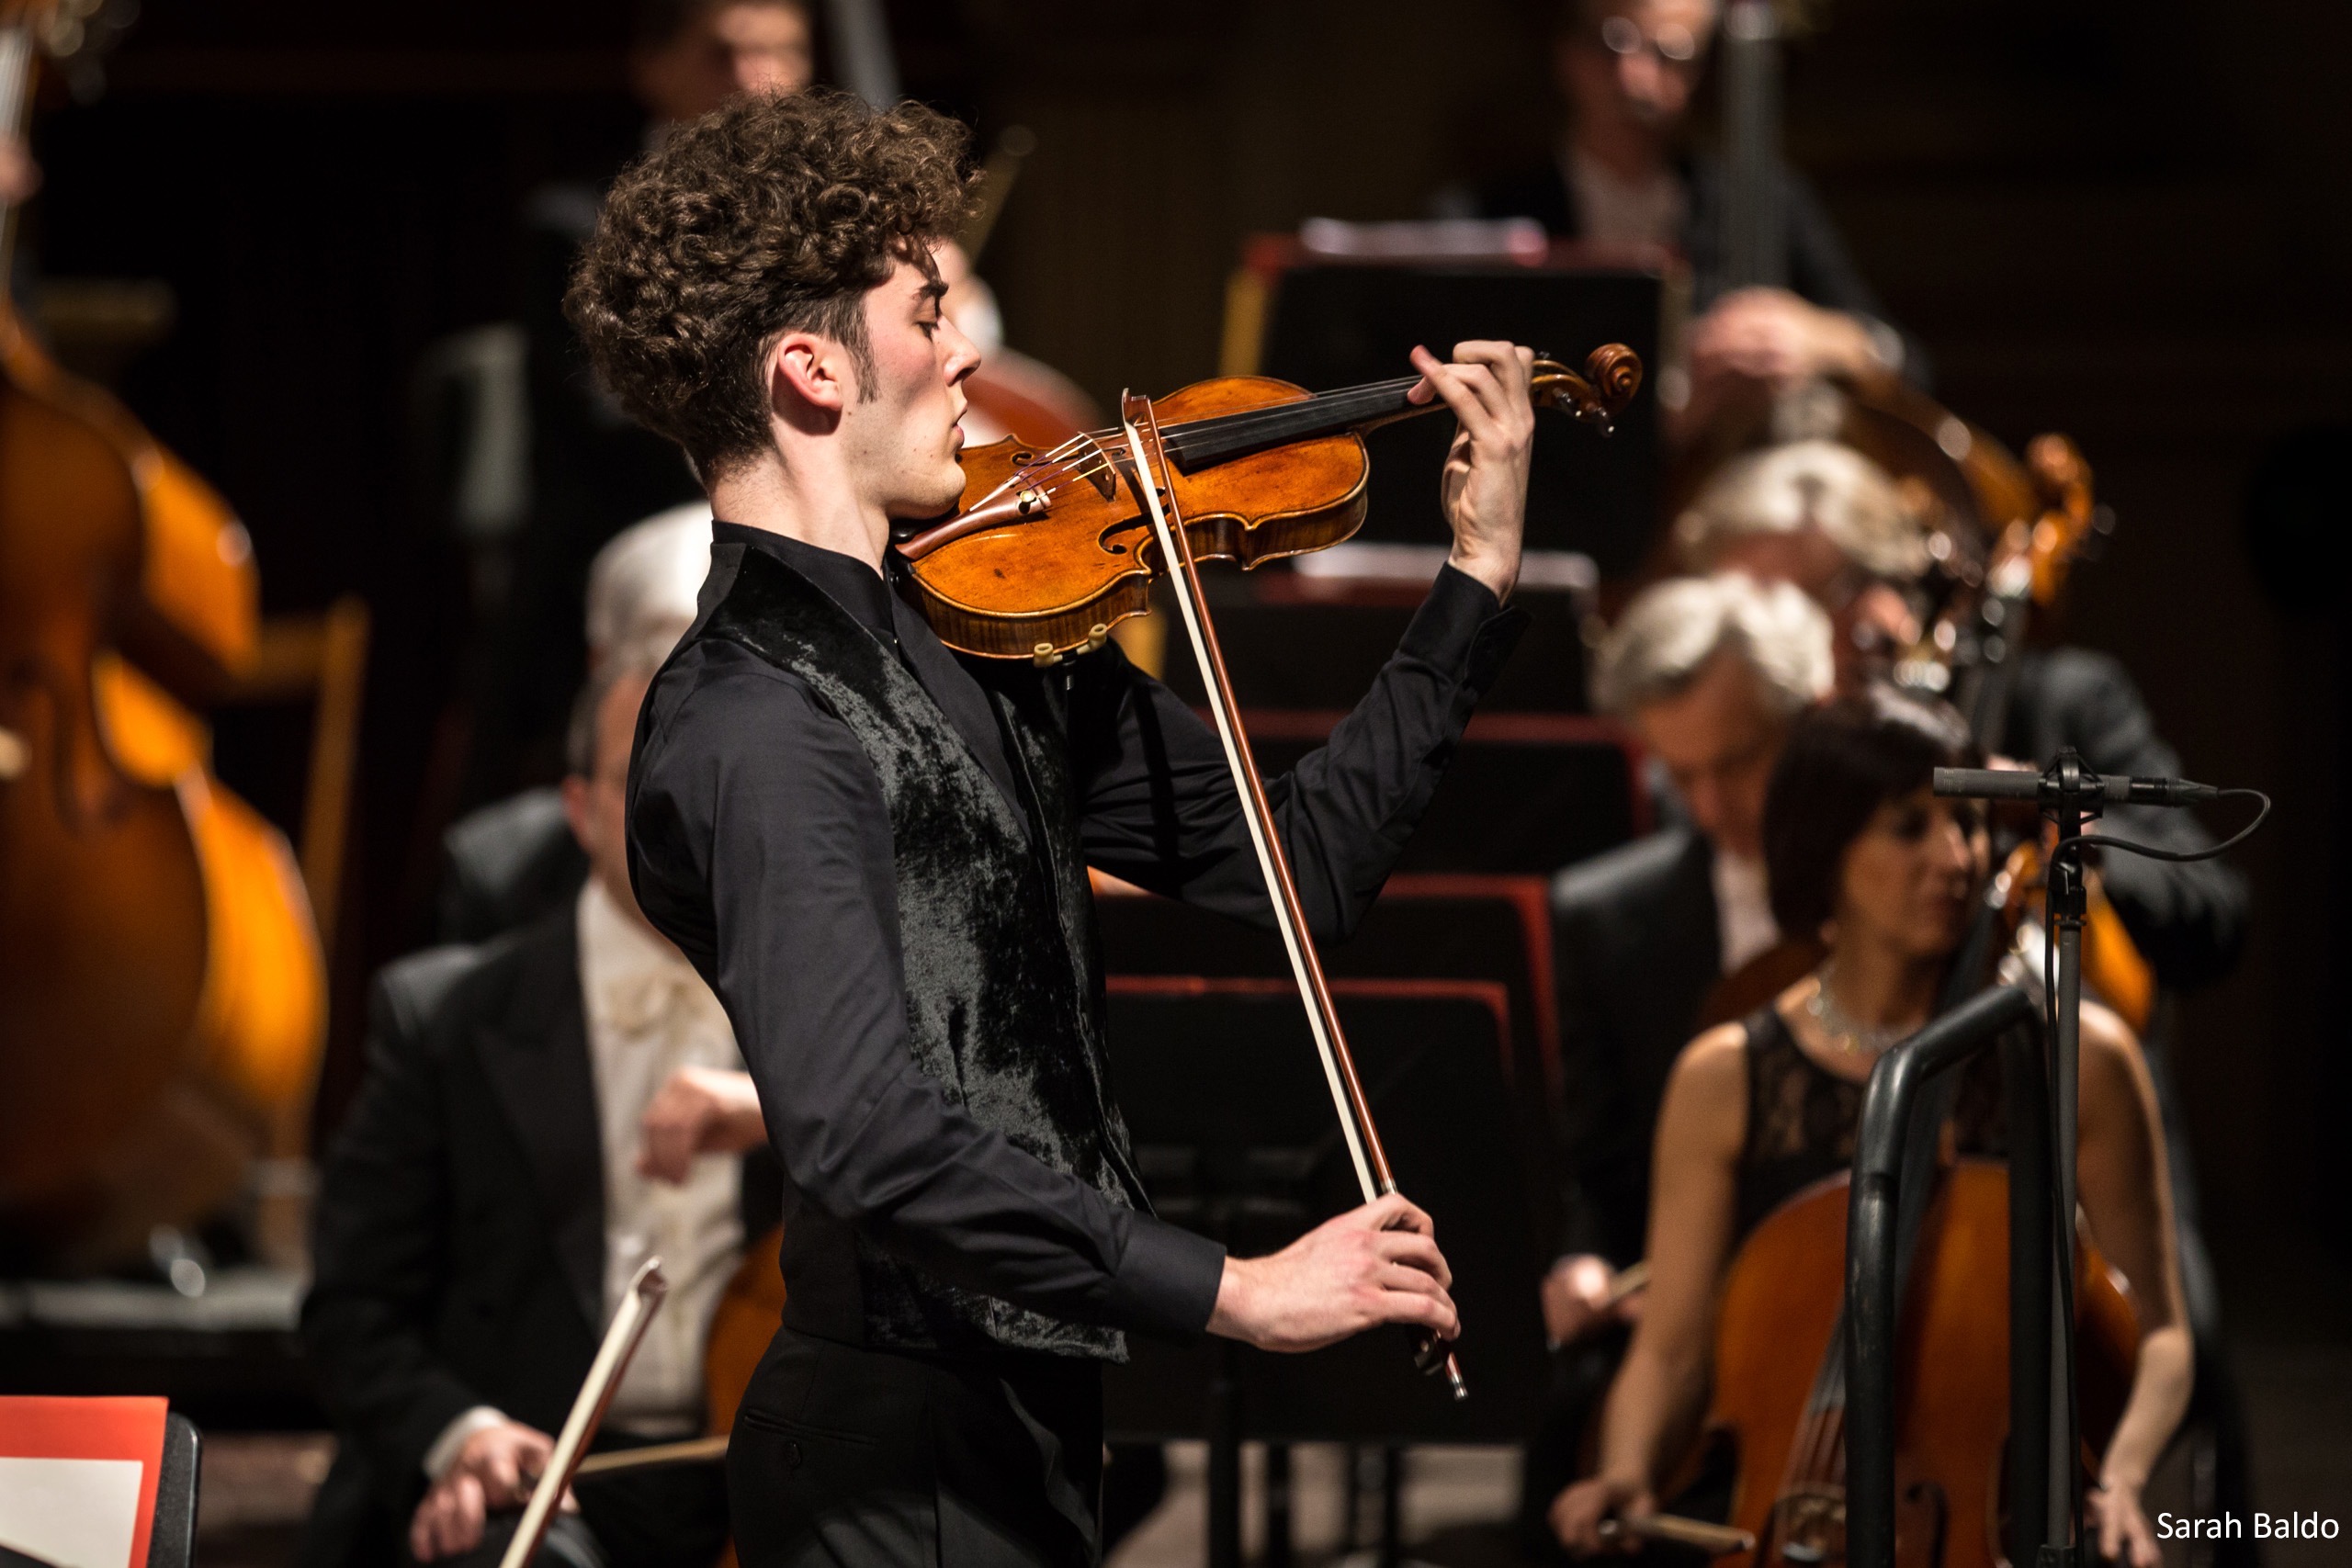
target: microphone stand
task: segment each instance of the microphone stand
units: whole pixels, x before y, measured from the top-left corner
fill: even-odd
[[[2166,860],[2194,860],[2218,854],[2250,834],[2268,814],[2267,799],[2253,824],[2222,844],[2203,852],[2165,852],[2082,831],[2109,803],[2184,807],[2252,791],[2223,791],[2182,780],[2103,777],[2086,767],[2078,751],[2062,749],[2043,772],[1937,768],[1931,784],[1936,796],[2034,802],[2054,828],[2057,840],[2048,860],[2045,898],[2048,930],[2044,975],[2054,951],[2055,981],[2049,985],[2052,1187],[2054,1206],[2051,1339],[2051,1478],[2048,1524],[2037,1568],[2083,1568],[2082,1506],[2074,1302],[2081,999],[2081,944],[2088,901],[2082,855],[2086,843],[2103,843]]]
[[[2067,748],[2057,754],[2044,776],[2043,817],[2054,823],[2057,841],[2047,863],[2045,913],[2056,965],[2052,1037],[2052,1185],[2055,1206],[2052,1339],[2051,1450],[2052,1471],[2048,1521],[2039,1568],[2079,1568],[2084,1557],[2073,1261],[2076,1211],[2082,937],[2087,908],[2086,876],[2078,845],[2084,824],[2102,815],[2105,801],[2098,776],[2087,773],[2078,753]]]

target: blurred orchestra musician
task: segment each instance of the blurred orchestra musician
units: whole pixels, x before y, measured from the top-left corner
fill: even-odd
[[[1850,691],[1918,634],[1907,595],[1928,558],[1917,524],[1884,471],[1848,446],[1809,440],[1744,455],[1721,469],[1677,521],[1673,543],[1679,565],[1687,571],[1741,571],[1801,587],[1833,618],[1841,689]],[[2194,1422],[2211,1438],[2216,1506],[2244,1511],[2248,1503],[2242,1415],[2222,1348],[2218,1285],[2198,1226],[2197,1188],[2170,1059],[2174,995],[2225,976],[2243,949],[2250,912],[2247,884],[2224,858],[2181,864],[2129,855],[2107,855],[2096,866],[2101,887],[2156,984],[2143,1045],[2162,1116],[2188,1311],[2199,1359]],[[2098,773],[2177,777],[2184,770],[2128,671],[2113,657],[2080,647],[2028,645],[2018,652],[2006,716],[1995,727],[1996,753],[2040,765],[2070,746]],[[2100,829],[2179,852],[2206,849],[2214,841],[2189,812],[2116,807]],[[2252,1542],[2223,1540],[2214,1546],[2218,1562],[2253,1561]]]
[[[1541,1532],[1548,1501],[1570,1479],[1593,1408],[1615,1369],[1639,1296],[1618,1297],[1619,1273],[1642,1257],[1650,1184],[1651,1134],[1675,1056],[1698,1030],[1702,1003],[1722,977],[1774,946],[1780,934],[1767,891],[1762,833],[1766,787],[1791,723],[1830,691],[1830,626],[1821,612],[1797,591],[1726,574],[1669,581],[1649,588],[1628,606],[1600,650],[1594,685],[1598,706],[1624,719],[1666,774],[1677,809],[1658,831],[1562,871],[1552,894],[1564,1076],[1567,1175],[1559,1256],[1542,1286],[1547,1335],[1562,1349],[1548,1421],[1524,1462],[1522,1531]]]
[[[1932,767],[1970,764],[1977,754],[1954,712],[1880,686],[1807,714],[1794,724],[1771,778],[1762,829],[1774,912],[1784,930],[1819,934],[1829,954],[1819,968],[1745,1020],[1696,1037],[1676,1061],[1659,1121],[1647,1250],[1652,1280],[1629,1351],[1607,1398],[1596,1474],[1561,1492],[1549,1512],[1559,1542],[1574,1551],[1600,1551],[1603,1517],[1650,1513],[1693,1439],[1708,1399],[1718,1290],[1734,1252],[1767,1215],[1815,1182],[1851,1166],[1862,1086],[1879,1055],[1928,1019],[1987,871],[1988,838],[1976,803],[1934,799],[1927,788]],[[2132,1033],[2112,1012],[2084,1008],[2078,1160],[2080,1205],[2098,1247],[2132,1284],[2140,1339],[2132,1385],[2087,1502],[2086,1527],[2103,1555],[2146,1568],[2160,1561],[2140,1492],[2189,1399],[2191,1354],[2153,1089]],[[2002,1130],[1998,1066],[1987,1054],[1974,1058],[1954,1101],[1949,1146],[1962,1155],[1998,1156]],[[1673,1511],[1706,1512],[1697,1489]],[[1984,1397],[2006,1402],[2007,1386],[1988,1379]]]
[[[303,1549],[307,1565],[495,1561],[633,1270],[650,1254],[662,1258],[672,1292],[620,1385],[599,1439],[618,1445],[673,1439],[703,1430],[707,1327],[747,1235],[771,1224],[780,1205],[757,1100],[724,1010],[697,974],[639,913],[627,874],[622,804],[638,710],[652,673],[675,640],[675,626],[611,653],[576,705],[562,807],[593,872],[563,908],[484,946],[437,948],[390,965],[375,988],[367,1078],[325,1163],[317,1207],[314,1283],[302,1313],[302,1335],[317,1385],[342,1439]],[[580,1512],[560,1518],[547,1548],[572,1568],[709,1568],[728,1531],[724,1486],[717,1466],[661,1468],[579,1488]]]
[[[1689,335],[1690,396],[1682,410],[1685,423],[1698,423],[1740,382],[1783,388],[1826,375],[1896,371],[1917,376],[1925,364],[1918,349],[1888,321],[1807,183],[1782,165],[1777,171],[1786,243],[1786,288],[1734,288],[1727,277],[1723,238],[1726,168],[1720,156],[1688,146],[1684,128],[1721,19],[1720,0],[1566,0],[1557,8],[1551,41],[1553,74],[1567,113],[1551,157],[1480,186],[1466,204],[1478,217],[1532,217],[1555,238],[1663,246],[1686,257],[1690,268],[1694,321]]]
[[[571,902],[588,874],[588,862],[568,822],[561,790],[545,786],[520,792],[469,812],[444,833],[444,869],[437,915],[439,939],[453,943],[481,942]],[[608,541],[591,562],[585,601],[585,636],[592,675],[613,654],[667,626],[673,636],[693,619],[696,594],[708,568],[711,531],[708,503],[696,500],[634,524]]]
[[[560,735],[565,705],[582,674],[574,617],[590,557],[622,527],[670,507],[699,501],[702,490],[674,447],[642,432],[600,392],[560,308],[571,271],[618,161],[531,192],[525,204],[518,308],[526,342],[530,448],[530,499],[507,603],[498,610],[497,657],[479,715],[468,788],[477,801],[545,776]],[[650,146],[741,92],[792,94],[808,85],[814,72],[814,18],[808,0],[638,0],[628,63],[630,89],[646,115],[641,144]]]
[[[1732,458],[1717,470],[1676,520],[1671,541],[1680,570],[1698,572],[1737,571],[1761,581],[1792,584],[1830,615],[1834,633],[1832,649],[1840,690],[1859,691],[1870,676],[1883,671],[1893,650],[1914,643],[1919,634],[1908,591],[1928,570],[1931,558],[1918,512],[1896,483],[1868,457],[1837,441],[1811,439],[1758,448]]]

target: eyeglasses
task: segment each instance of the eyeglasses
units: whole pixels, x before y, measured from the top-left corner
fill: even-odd
[[[1646,52],[1666,63],[1679,65],[1690,63],[1700,54],[1702,39],[1688,28],[1679,23],[1663,23],[1653,36],[1645,36],[1640,26],[1630,17],[1617,14],[1602,19],[1599,28],[1599,39],[1603,48],[1619,56],[1633,56]]]

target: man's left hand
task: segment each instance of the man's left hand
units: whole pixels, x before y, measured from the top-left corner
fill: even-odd
[[[1823,374],[1861,374],[1883,366],[1869,330],[1854,317],[1818,307],[1784,289],[1754,288],[1734,291],[1721,299],[1692,326],[1690,342],[1690,401],[1685,417],[1697,417],[1721,400],[1731,385],[1744,380],[1782,389]]]
[[[1408,395],[1416,403],[1439,396],[1456,415],[1459,427],[1441,477],[1441,504],[1454,536],[1450,564],[1487,585],[1499,599],[1508,599],[1520,570],[1534,416],[1530,392],[1533,351],[1503,342],[1474,341],[1455,344],[1453,363],[1441,362],[1424,347],[1415,347],[1410,360],[1423,378]]]
[[[695,1157],[712,1153],[742,1154],[766,1141],[766,1130],[753,1083],[748,1073],[691,1066],[678,1069],[656,1094],[639,1121],[644,1141],[636,1165],[639,1175],[675,1184],[686,1181]]]

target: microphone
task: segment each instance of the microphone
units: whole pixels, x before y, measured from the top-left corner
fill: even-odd
[[[2054,769],[2048,773],[2011,770],[1938,768],[1933,771],[1932,793],[1939,796],[2007,800],[2058,805],[2066,792]],[[2217,787],[2185,780],[2156,777],[2101,776],[2082,771],[2075,798],[2120,805],[2181,807],[2214,802],[2222,793]]]

